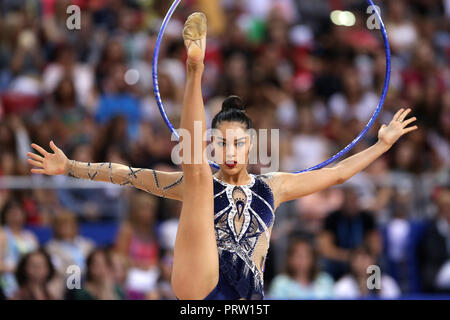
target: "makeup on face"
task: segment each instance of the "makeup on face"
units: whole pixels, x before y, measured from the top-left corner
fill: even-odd
[[[223,150],[224,157],[223,161],[226,166],[230,168],[234,168],[239,162],[239,157],[243,155],[240,149],[246,145],[246,137],[242,137],[232,140],[229,144],[224,138],[218,138],[217,143],[219,147],[224,149]]]

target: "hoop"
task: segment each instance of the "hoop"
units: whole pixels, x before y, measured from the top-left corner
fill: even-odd
[[[381,27],[381,31],[383,38],[386,57],[386,67],[385,78],[382,93],[377,106],[369,121],[365,127],[354,140],[339,152],[329,159],[319,164],[304,170],[293,172],[297,174],[304,172],[320,169],[337,160],[349,152],[355,145],[361,141],[375,122],[384,104],[389,87],[391,68],[391,51],[386,29],[382,19],[372,0],[366,0],[369,5],[373,8]],[[169,22],[181,0],[175,0],[172,4],[162,23],[157,39],[153,57],[153,68],[152,72],[153,76],[154,92],[157,104],[160,112],[168,128],[177,139],[179,142],[179,135],[168,118],[164,108],[159,89],[158,76],[158,62],[161,43],[166,29]],[[209,161],[210,166],[216,169],[219,169],[219,165],[211,161]]]

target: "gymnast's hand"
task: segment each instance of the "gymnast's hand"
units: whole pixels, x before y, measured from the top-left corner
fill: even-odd
[[[392,146],[399,138],[405,134],[418,129],[418,126],[416,125],[412,127],[407,127],[408,125],[416,120],[416,117],[410,118],[406,120],[405,119],[408,114],[411,110],[410,108],[407,109],[401,108],[394,116],[392,121],[386,126],[384,123],[381,127],[378,133],[379,140],[388,146]]]
[[[30,170],[33,173],[51,175],[58,175],[65,174],[67,169],[69,165],[69,160],[63,152],[63,151],[56,146],[52,140],[49,144],[54,153],[50,153],[38,145],[34,143],[30,145],[43,156],[29,152],[27,154],[29,158],[28,163],[39,168],[39,169],[34,168]]]

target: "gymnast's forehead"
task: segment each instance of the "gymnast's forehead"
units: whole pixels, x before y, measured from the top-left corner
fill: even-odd
[[[221,140],[243,140],[248,139],[251,135],[250,130],[246,129],[244,125],[237,122],[224,122],[219,125],[217,129],[212,130],[211,135],[215,137],[216,139]]]

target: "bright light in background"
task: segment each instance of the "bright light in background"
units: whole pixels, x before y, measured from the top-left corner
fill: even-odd
[[[134,85],[139,81],[140,75],[138,71],[134,69],[129,69],[125,74],[124,79],[125,77],[125,82],[129,85]]]
[[[356,19],[355,15],[351,12],[347,11],[336,10],[331,12],[330,17],[332,22],[337,25],[342,26],[351,26],[355,25]]]

